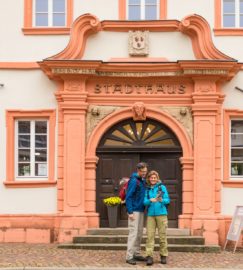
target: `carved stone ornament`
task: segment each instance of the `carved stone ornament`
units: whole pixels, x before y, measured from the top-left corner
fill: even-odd
[[[166,107],[159,107],[161,110],[167,113],[180,122],[185,129],[191,140],[192,143],[193,141],[193,121],[191,109],[190,107],[168,107],[164,106]]]
[[[103,106],[89,105],[86,118],[86,142],[87,142],[91,134],[94,129],[99,123],[101,121],[107,116],[119,109],[120,109],[120,107],[112,106]]]
[[[133,105],[132,109],[133,113],[133,120],[135,121],[142,120],[146,120],[146,108],[143,102],[137,102]]]
[[[129,31],[129,55],[134,56],[147,56],[149,53],[149,31],[143,31],[145,32],[139,31],[132,32],[134,31]]]

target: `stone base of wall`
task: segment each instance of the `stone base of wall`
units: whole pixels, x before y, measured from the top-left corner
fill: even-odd
[[[95,228],[99,227],[99,221],[98,214],[94,213],[80,216],[56,215],[5,215],[0,216],[0,243],[57,243],[72,242],[73,237],[79,235],[85,235],[88,228]]]
[[[191,229],[191,234],[195,236],[203,236],[205,239],[205,243],[208,245],[219,245],[223,247],[225,243],[227,234],[229,229],[232,217],[230,216],[197,216],[185,215],[181,215],[179,218],[179,228],[187,228]],[[243,231],[237,245],[239,247],[243,247]],[[228,241],[228,245],[231,246],[235,245],[235,242]]]

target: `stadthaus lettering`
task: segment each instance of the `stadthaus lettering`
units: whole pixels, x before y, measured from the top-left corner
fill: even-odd
[[[129,95],[136,94],[146,94],[150,95],[153,94],[158,95],[162,95],[185,94],[186,92],[186,86],[182,84],[149,84],[145,85],[141,84],[137,84],[133,85],[129,84],[96,84],[94,88],[94,93],[97,94],[125,94]]]

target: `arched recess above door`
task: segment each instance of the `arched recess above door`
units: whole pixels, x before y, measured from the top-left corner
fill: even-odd
[[[93,131],[87,143],[86,152],[86,159],[88,160],[92,159],[96,160],[96,151],[104,134],[112,127],[120,122],[120,121],[134,117],[133,116],[132,111],[130,107],[115,111],[117,112],[111,114],[102,120],[96,127]],[[183,127],[178,121],[168,114],[160,110],[153,108],[148,107],[146,111],[147,118],[152,119],[164,124],[172,130],[176,136],[181,145],[184,158],[192,157],[193,152],[192,148],[192,144],[190,139],[186,131]]]
[[[154,151],[181,151],[180,143],[179,142],[173,131],[163,124],[157,121],[152,119],[148,119],[145,121],[135,121],[131,118],[122,121],[110,128],[102,137],[98,146],[97,151],[120,151],[126,149],[126,151]]]

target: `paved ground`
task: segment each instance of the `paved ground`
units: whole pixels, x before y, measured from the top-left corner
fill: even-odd
[[[124,262],[125,258],[125,251],[100,251],[78,250],[58,249],[56,245],[52,244],[48,245],[14,244],[0,244],[0,268],[13,268],[17,267],[20,269],[27,267],[26,269],[30,267],[34,268],[38,267],[39,269],[44,267],[53,268],[59,267],[74,268],[84,268],[88,269],[101,268],[108,269],[109,267],[114,268],[126,268],[130,269],[135,267],[130,266]],[[233,254],[229,251],[221,252],[220,254],[202,253],[190,253],[172,252],[169,254],[168,265],[162,265],[158,263],[158,253],[154,257],[156,262],[153,268],[190,268],[188,269],[197,268],[206,268],[210,269],[214,268],[243,269],[243,251],[241,250]],[[138,263],[136,268],[142,268],[146,267],[142,262]]]

